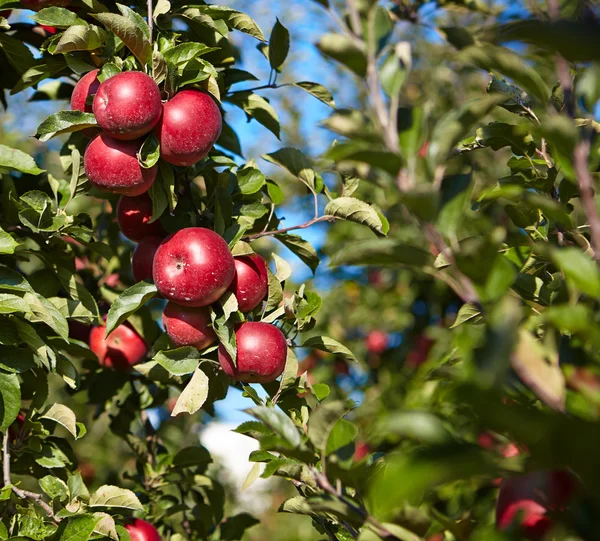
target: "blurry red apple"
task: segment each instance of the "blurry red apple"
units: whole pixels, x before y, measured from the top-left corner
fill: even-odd
[[[209,94],[196,90],[183,90],[164,104],[162,118],[156,129],[161,147],[161,158],[174,165],[185,166],[194,165],[208,154],[220,135],[222,126],[222,118],[218,106]]]
[[[238,309],[242,312],[250,312],[260,304],[267,294],[268,288],[268,280],[267,267],[263,258],[257,254],[253,254],[248,256],[242,256],[234,258],[235,262],[235,272],[233,280],[230,285],[229,290],[233,292],[238,302]]]
[[[389,338],[387,333],[379,330],[375,330],[368,333],[366,340],[366,345],[367,349],[370,353],[379,354],[383,353],[388,347]]]
[[[86,174],[91,183],[100,189],[111,192],[132,196],[137,196],[147,192],[157,176],[157,164],[149,169],[142,168],[138,162],[137,154],[143,141],[120,141],[111,137],[105,133],[101,133],[88,144],[84,156],[84,166]]]
[[[157,529],[150,523],[141,519],[133,519],[125,524],[125,529],[128,531],[131,541],[161,541],[161,538]]]
[[[169,302],[164,309],[162,320],[166,331],[174,344],[179,347],[184,346],[193,346],[200,350],[205,348],[212,344],[217,338],[212,326],[210,311],[208,307],[202,307],[196,308],[179,305]]]
[[[496,523],[499,529],[507,529],[520,514],[520,520],[519,527],[522,535],[529,539],[536,540],[542,539],[552,528],[553,522],[547,514],[564,510],[574,493],[575,485],[573,477],[567,471],[539,471],[503,480],[499,492],[496,507]]]
[[[116,139],[123,140],[132,140],[137,139],[150,132],[159,120],[162,113],[162,105],[160,91],[154,80],[143,72],[130,71],[117,74],[105,80],[97,90],[92,107],[98,123],[102,130]]]
[[[52,26],[40,25],[40,26],[47,34],[51,35],[55,35],[57,33],[58,29]]]
[[[267,383],[276,379],[284,370],[287,354],[287,341],[282,332],[276,327],[267,323],[257,322],[246,322],[239,325],[235,332],[237,347],[237,367],[223,346],[219,344],[218,355],[219,361],[224,372],[233,379],[247,383]]]
[[[82,478],[86,485],[93,483],[96,474],[95,467],[91,463],[84,461],[79,466],[79,471]]]
[[[369,455],[370,451],[370,447],[366,442],[362,441],[357,441],[355,445],[355,451],[353,457],[354,461],[358,462],[362,460]]]
[[[139,242],[133,251],[132,260],[132,271],[135,281],[139,282],[143,280],[148,280],[152,281],[153,277],[153,263],[156,252],[163,239],[160,237],[146,237]]]
[[[92,328],[90,335],[90,348],[92,352],[96,354],[102,366],[115,369],[121,371],[127,371],[132,366],[143,360],[146,355],[148,350],[146,344],[140,335],[135,332],[127,323],[119,325],[106,339],[106,326],[96,326]]]
[[[116,215],[118,224],[122,234],[129,239],[137,243],[145,237],[154,236],[163,236],[165,232],[161,224],[158,220],[150,223],[152,216],[152,201],[148,194],[146,193],[135,197],[121,196],[117,205]]]
[[[415,345],[412,351],[409,352],[406,358],[406,364],[412,368],[416,368],[425,362],[434,343],[434,341],[424,335],[421,335],[417,337]]]
[[[348,375],[349,373],[349,366],[347,362],[345,360],[341,359],[336,359],[334,365],[334,370],[337,375]]]
[[[167,237],[159,247],[155,255],[153,267],[153,278],[159,292],[167,299],[179,304],[198,307],[208,305],[219,299],[232,282],[235,270],[234,259],[224,239],[216,233],[206,228],[193,227],[183,229]]]

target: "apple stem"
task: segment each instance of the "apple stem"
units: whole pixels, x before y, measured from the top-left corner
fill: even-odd
[[[11,486],[12,492],[22,499],[30,499],[35,501],[48,515],[54,522],[58,523],[60,519],[56,517],[51,506],[46,503],[42,495],[37,493],[20,489],[15,486],[12,486],[10,470],[10,439],[9,432],[7,429],[3,436],[3,480],[4,486]]]

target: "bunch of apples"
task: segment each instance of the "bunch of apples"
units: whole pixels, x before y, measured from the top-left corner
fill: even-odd
[[[121,195],[117,208],[117,221],[124,236],[137,243],[132,260],[132,271],[136,281],[153,280],[159,293],[167,301],[163,314],[164,327],[175,347],[191,346],[203,350],[215,342],[217,337],[212,327],[210,305],[216,302],[229,290],[236,296],[239,311],[250,314],[261,304],[269,290],[266,262],[257,254],[233,257],[225,240],[212,230],[200,227],[185,228],[167,235],[159,221],[152,221],[152,201],[146,193],[156,178],[158,163],[149,168],[141,167],[138,157],[145,136],[153,132],[160,144],[160,156],[165,162],[178,166],[193,166],[209,153],[221,133],[222,118],[219,108],[210,95],[195,89],[182,90],[163,103],[160,90],[152,78],[141,71],[121,72],[100,83],[97,69],[83,76],[74,89],[71,100],[72,109],[93,113],[101,130],[98,134],[95,128],[86,128],[86,135],[93,137],[84,153],[84,168],[89,181],[97,188]],[[226,374],[237,380],[250,383],[264,383],[276,379],[284,369],[287,353],[287,342],[282,332],[270,323],[247,321],[236,327],[237,357],[235,362],[221,344],[218,351],[219,361]],[[97,327],[91,330],[90,346],[103,365],[118,369],[126,369],[142,360],[148,352],[147,344],[128,324],[122,324],[106,339],[105,327]]]

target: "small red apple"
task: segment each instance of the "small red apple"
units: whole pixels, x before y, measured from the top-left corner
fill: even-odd
[[[55,35],[57,33],[58,29],[52,26],[40,25],[40,26],[47,34],[51,35]]]
[[[125,529],[128,531],[131,541],[161,541],[161,538],[157,529],[150,523],[141,519],[133,519],[125,524]]]
[[[162,118],[156,129],[161,147],[161,158],[174,165],[185,166],[192,166],[207,155],[219,137],[222,127],[222,118],[220,110],[211,96],[207,93],[196,90],[183,90],[164,104]]]
[[[539,471],[503,480],[500,486],[496,508],[496,524],[499,529],[506,529],[513,523],[515,518],[520,515],[520,528],[522,535],[532,540],[540,540],[552,529],[553,521],[547,514],[548,511],[555,512],[563,510],[573,495],[575,487],[574,478],[566,471]]]
[[[97,90],[92,107],[98,123],[102,130],[116,139],[123,140],[131,140],[139,138],[151,131],[158,122],[162,113],[162,104],[160,91],[154,80],[143,72],[130,71],[117,74],[105,80]]]
[[[253,310],[260,304],[267,294],[268,288],[268,280],[267,267],[263,258],[257,254],[253,254],[248,256],[242,256],[234,258],[235,262],[235,272],[233,280],[229,288],[234,294],[238,302],[238,309],[242,312],[249,312]]]
[[[204,349],[213,343],[217,337],[211,325],[211,315],[208,307],[202,307],[196,308],[179,305],[169,302],[164,309],[162,320],[166,331],[173,343],[177,346],[193,346],[200,350]]]
[[[152,217],[152,201],[147,193],[135,197],[122,196],[119,200],[117,206],[116,215],[118,224],[123,235],[134,242],[138,242],[144,238],[150,236],[162,236],[165,232],[159,220],[149,223]]]
[[[79,464],[79,471],[84,482],[88,485],[94,482],[96,472],[95,467],[90,463],[85,461]]]
[[[147,192],[157,176],[157,165],[147,169],[141,167],[138,162],[137,154],[142,144],[142,140],[130,141],[122,141],[115,139],[102,132],[88,144],[84,156],[84,166],[86,174],[91,183],[100,189],[111,192],[132,196],[137,196]]]
[[[16,440],[20,436],[24,426],[25,422],[25,417],[23,413],[19,413],[16,419],[12,425],[8,428],[9,438],[12,441]]]
[[[373,330],[367,335],[366,342],[367,349],[370,353],[379,354],[383,353],[388,347],[389,338],[387,333],[379,330]]]
[[[350,372],[349,366],[347,362],[347,361],[339,358],[335,360],[334,365],[334,370],[337,375],[348,375]]]
[[[155,255],[153,267],[153,278],[159,292],[167,299],[179,304],[196,307],[209,305],[219,299],[232,282],[235,270],[234,259],[224,239],[216,233],[206,228],[193,227],[183,229],[167,237],[159,247]]]
[[[358,441],[355,445],[355,451],[353,457],[354,462],[358,462],[362,460],[369,455],[370,451],[370,447],[366,442],[362,441]]]
[[[412,368],[416,368],[425,362],[434,343],[434,341],[424,335],[418,336],[413,350],[409,352],[406,358],[406,364]]]
[[[87,99],[91,96],[95,95],[101,82],[97,79],[97,77],[99,70],[97,69],[89,72],[82,76],[74,87],[71,97],[71,110],[75,110],[90,113],[92,113],[92,105],[87,103]],[[99,130],[96,128],[88,128],[81,131],[90,138],[97,134]]]
[[[132,271],[135,281],[139,282],[143,280],[148,280],[152,281],[153,277],[152,271],[155,254],[163,239],[160,237],[146,237],[139,242],[133,252],[132,259]]]
[[[109,368],[113,368],[120,371],[127,371],[132,366],[143,360],[147,353],[148,349],[142,337],[136,332],[126,323],[120,325],[106,338],[106,326],[97,326],[93,327],[90,333],[90,348],[92,352],[96,354],[101,365]]]
[[[71,0],[21,0],[21,3],[25,9],[36,11],[40,10],[47,7],[64,7],[68,6],[71,2]]]
[[[287,342],[285,337],[279,329],[271,324],[259,322],[246,322],[239,325],[235,332],[237,347],[237,367],[223,346],[219,344],[218,355],[219,361],[224,372],[233,379],[247,383],[267,383],[275,380],[284,371],[287,354]]]

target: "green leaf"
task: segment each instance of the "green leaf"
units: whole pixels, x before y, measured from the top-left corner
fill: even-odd
[[[269,47],[268,51],[269,61],[272,69],[277,70],[282,66],[289,53],[290,43],[290,37],[289,32],[280,22],[278,18],[276,18],[276,22],[272,30],[269,42]]]
[[[55,403],[40,417],[54,421],[60,424],[65,428],[77,439],[78,436],[77,431],[77,423],[75,413],[69,408],[61,404]]]
[[[54,49],[53,54],[65,53],[75,51],[85,51],[98,49],[102,47],[106,40],[106,32],[96,25],[77,25],[68,27],[62,35],[59,41]]]
[[[155,361],[172,374],[178,376],[192,373],[197,369],[200,358],[200,354],[196,348],[192,347],[184,347],[180,348],[158,352],[151,361]]]
[[[148,281],[142,281],[127,289],[114,301],[109,310],[106,323],[106,336],[108,337],[113,330],[130,316],[138,310],[157,293],[157,289],[155,285]]]
[[[89,503],[89,507],[96,507],[119,508],[140,511],[145,511],[136,494],[130,490],[108,485],[102,485],[91,497]]]
[[[314,273],[320,262],[319,258],[314,247],[307,241],[296,235],[284,234],[279,234],[274,237],[283,244],[302,260],[312,271]]]
[[[68,487],[66,483],[61,479],[57,477],[51,475],[47,475],[39,480],[39,484],[42,489],[51,499],[60,498],[61,500],[65,499],[68,495]]]
[[[58,135],[82,130],[88,128],[97,126],[97,122],[93,113],[87,113],[79,111],[71,111],[65,110],[51,115],[42,122],[38,127],[35,137],[44,142]]]
[[[470,129],[496,106],[505,101],[504,95],[492,94],[492,95],[471,100],[458,110],[447,113],[437,124],[432,135],[431,142],[428,148],[428,159],[433,168],[434,167],[446,160],[447,156],[457,143],[466,136]]]
[[[294,83],[294,86],[298,87],[307,92],[327,105],[332,108],[335,108],[335,102],[332,94],[327,88],[320,84],[306,81]]]
[[[99,520],[99,518],[93,515],[84,514],[86,515],[75,516],[67,519],[67,523],[65,529],[64,529],[59,541],[87,541],[94,531],[94,529]]]
[[[246,530],[259,523],[259,520],[247,513],[244,512],[239,514],[229,517],[220,526],[220,535],[219,539],[223,541],[239,541],[245,537],[244,534]]]
[[[186,42],[166,50],[164,53],[165,60],[175,66],[181,66],[202,55],[218,50],[218,47],[209,47],[202,43],[190,42]]]
[[[355,243],[351,246],[343,248],[335,254],[332,261],[332,265],[372,265],[376,266],[383,265],[404,265],[420,267],[424,267],[433,264],[433,256],[427,251],[421,248],[390,239],[382,239],[375,241],[366,241]]]
[[[315,186],[315,174],[311,160],[299,150],[291,147],[285,147],[275,152],[263,155],[262,158],[269,162],[279,166],[285,169],[291,174],[299,179],[313,189]]]
[[[21,406],[21,393],[19,379],[16,374],[8,374],[4,372],[0,372],[0,431],[5,432],[8,428],[16,419],[19,413]]]
[[[339,62],[345,66],[358,76],[363,77],[366,75],[367,60],[365,52],[359,48],[346,36],[339,34],[327,33],[322,36],[317,44],[317,48],[325,55]]]
[[[149,39],[144,35],[144,31],[130,19],[124,16],[111,13],[98,13],[92,15],[109,30],[113,32],[129,49],[134,55],[143,65],[147,64],[151,59],[152,49]]]
[[[330,353],[337,355],[350,362],[358,362],[357,358],[354,355],[349,349],[334,339],[324,336],[314,336],[305,341],[301,347],[307,347]]]
[[[481,312],[479,308],[473,304],[466,303],[461,306],[458,312],[457,316],[454,322],[450,327],[450,329],[454,328],[466,322],[470,322],[474,324],[480,322],[482,318]]]
[[[39,169],[31,156],[22,151],[0,144],[0,167],[3,167],[34,175],[38,175],[44,171],[43,169]]]
[[[270,131],[278,138],[280,137],[280,125],[277,113],[267,100],[257,94],[250,91],[243,91],[231,94],[227,99],[232,103],[243,110],[250,117],[254,119],[265,127]]]
[[[237,174],[238,186],[241,193],[245,195],[250,195],[258,192],[266,184],[266,177],[260,170],[254,167],[247,166],[241,169],[238,169]]]
[[[152,133],[150,133],[145,140],[140,149],[138,156],[138,161],[141,167],[148,169],[156,165],[160,157],[160,144],[158,138]]]
[[[394,48],[388,55],[381,65],[379,72],[382,88],[388,97],[398,96],[412,66],[412,62],[410,46],[409,42],[402,42],[397,44]]]
[[[27,71],[32,65],[36,63],[32,53],[25,44],[24,42],[13,37],[7,35],[4,32],[0,34],[0,49],[6,56],[9,62],[19,75],[21,75]]]
[[[29,305],[29,308],[36,318],[42,321],[52,329],[67,342],[68,339],[68,323],[65,317],[51,302],[41,295],[39,294],[26,293],[24,298]],[[31,321],[35,321],[33,317]]]
[[[123,16],[128,19],[139,29],[140,29],[146,39],[150,40],[150,29],[148,24],[143,17],[129,7],[125,5],[117,3],[116,5]]]
[[[552,257],[558,268],[564,273],[569,284],[586,294],[596,299],[600,299],[600,273],[596,264],[593,260],[578,249],[568,247],[553,251]]]
[[[15,253],[15,249],[19,244],[10,234],[0,227],[0,255],[11,254]]]
[[[29,305],[22,297],[12,294],[0,293],[0,314],[21,313],[28,313],[30,310]]]
[[[319,451],[324,452],[326,448],[329,437],[335,425],[349,410],[343,401],[328,402],[318,406],[314,412],[310,416],[308,428],[308,438]]]
[[[389,223],[384,225],[377,211],[372,207],[363,201],[350,197],[342,197],[331,200],[327,205],[324,210],[325,215],[337,216],[347,220],[363,224],[367,226],[379,235],[386,235],[389,228]]]
[[[192,414],[199,410],[205,402],[208,396],[209,386],[209,379],[203,371],[197,368],[192,377],[180,395],[170,415],[175,416],[183,412]]]
[[[32,19],[40,25],[51,26],[56,28],[65,29],[71,26],[78,25],[86,25],[87,23],[78,17],[74,12],[62,7],[57,7],[53,6],[42,9],[30,17]]]
[[[156,22],[159,16],[163,15],[168,14],[171,8],[171,3],[167,0],[158,0],[155,5],[153,14],[153,18]]]
[[[299,431],[292,421],[282,410],[270,407],[262,406],[245,410],[245,412],[261,421],[275,433],[285,440],[293,448],[299,447],[302,443]]]
[[[255,21],[248,15],[225,6],[215,5],[208,5],[206,6],[198,6],[200,11],[212,17],[215,21],[220,20],[224,20],[229,28],[232,28],[245,33],[261,41],[266,41],[263,32]]]
[[[286,389],[292,386],[295,382],[297,377],[298,371],[298,360],[294,352],[290,347],[287,350],[286,362],[279,388],[279,393]]]
[[[358,428],[352,423],[344,419],[340,419],[334,426],[330,433],[327,443],[326,450],[326,454],[330,455],[352,443],[358,435]]]

